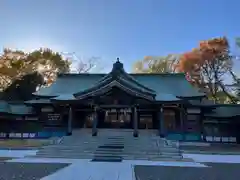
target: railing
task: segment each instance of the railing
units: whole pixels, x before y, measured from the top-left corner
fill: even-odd
[[[206,141],[209,142],[214,142],[229,143],[237,143],[237,138],[232,136],[205,136]]]

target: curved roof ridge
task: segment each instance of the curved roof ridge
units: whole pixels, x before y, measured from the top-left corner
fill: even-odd
[[[109,74],[110,73],[60,73],[56,76],[61,77],[71,77],[86,76],[105,76]],[[129,75],[134,76],[142,76],[146,75],[147,76],[151,75],[155,76],[153,75],[160,76],[175,76],[173,77],[180,76],[185,76],[185,73],[129,73],[125,72]]]
[[[74,96],[78,96],[77,99],[80,98],[80,99],[85,98],[91,95],[92,94],[94,96],[98,94],[100,94],[110,90],[111,88],[111,87],[115,86],[125,90],[131,93],[132,94],[134,94],[143,98],[150,100],[154,100],[154,97],[153,96],[144,94],[135,90],[136,89],[131,89],[116,80],[114,80],[108,84],[106,84],[106,85],[99,88],[94,91],[80,93],[76,95],[75,93]]]
[[[185,76],[185,73],[129,73],[129,75],[139,75],[144,76],[145,75],[149,76],[150,75],[154,75],[159,76],[157,75],[164,76]]]
[[[124,75],[127,79],[128,80],[129,80],[134,83],[138,86],[145,89],[145,91],[146,89],[148,93],[150,90],[150,92],[155,94],[156,96],[156,92],[153,90],[138,82],[135,78],[128,74],[127,75],[125,71],[124,74]]]
[[[104,76],[90,88],[84,91],[81,91],[74,94],[74,96],[78,96],[85,93],[93,91],[114,81],[118,81],[121,82],[121,80],[125,80],[129,87],[130,87],[134,89],[138,89],[139,92],[144,93],[151,94],[151,96],[156,96],[156,92],[153,90],[143,85],[136,80],[130,75],[126,73],[123,67],[123,65],[118,59],[113,65],[111,72],[110,72]]]

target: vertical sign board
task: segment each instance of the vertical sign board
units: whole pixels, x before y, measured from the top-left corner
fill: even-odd
[[[57,125],[61,123],[61,114],[57,113],[55,113],[53,107],[45,107],[41,109],[42,114],[41,118],[43,119],[41,120],[45,122],[45,124],[50,125]]]
[[[50,125],[57,125],[61,124],[61,114],[55,113],[48,113],[47,116],[47,124]]]
[[[186,127],[188,132],[198,132],[199,128],[200,128],[199,126],[200,122],[199,124],[200,118],[200,112],[201,112],[199,108],[188,108],[187,111],[187,124],[186,122],[187,127]]]

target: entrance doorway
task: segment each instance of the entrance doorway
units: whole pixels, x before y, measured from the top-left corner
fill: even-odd
[[[115,112],[109,111],[111,112],[106,111],[105,116],[104,122],[104,126],[106,126],[106,128],[131,128],[131,114],[130,112],[126,112],[116,111]]]
[[[153,129],[153,122],[152,124],[153,120],[152,114],[148,114],[146,115],[140,115],[140,118],[139,129]]]

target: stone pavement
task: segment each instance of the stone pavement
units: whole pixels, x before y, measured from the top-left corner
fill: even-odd
[[[238,180],[240,175],[240,156],[215,156],[209,155],[205,157],[202,155],[191,155],[195,162],[158,161],[132,160],[124,160],[121,162],[92,162],[91,159],[87,160],[71,159],[63,159],[51,158],[47,159],[41,158],[40,159],[34,158],[25,158],[10,160],[5,163],[6,165],[0,170],[5,171],[1,179],[12,180],[12,177],[5,175],[13,173],[17,179],[21,180],[21,177],[26,177],[27,175],[31,177],[38,177],[35,179],[48,180],[101,180],[160,180],[201,180]],[[219,163],[214,162],[217,158]],[[230,162],[223,162],[227,159]],[[46,171],[41,167],[46,167]],[[207,162],[212,160],[213,162]],[[202,162],[197,162],[199,160]],[[0,163],[0,168],[2,167]],[[5,173],[10,172],[12,173]]]
[[[205,168],[187,167],[165,166],[152,166],[138,165],[134,167],[134,171],[136,178],[136,180],[169,180],[239,180],[240,174],[240,163],[238,164],[218,163],[204,163],[209,167]]]
[[[202,154],[219,154],[226,155],[230,154],[235,155],[240,155],[240,145],[238,144],[229,144],[211,143],[204,143],[207,145],[201,145],[200,142],[198,146],[196,142],[196,146],[194,143],[193,145],[189,144],[184,144],[180,145],[180,148],[181,152],[187,153]]]
[[[38,180],[48,175],[56,172],[56,171],[68,166],[68,164],[50,163],[11,163],[1,162],[0,165],[0,180]]]
[[[191,162],[163,162],[139,160],[125,160],[121,162],[93,162],[90,160],[84,159],[86,160],[68,159],[56,159],[58,158],[47,159],[39,158],[41,159],[31,158],[21,158],[23,159],[18,159],[7,161],[7,163],[20,163],[27,164],[25,163],[33,164],[37,163],[38,164],[44,163],[43,164],[49,163],[50,165],[58,163],[63,165],[70,164],[70,165],[52,174],[41,179],[42,180],[80,180],[78,179],[85,180],[109,180],[135,180],[134,167],[137,165],[172,166],[188,167],[205,168],[206,166],[199,163]]]

